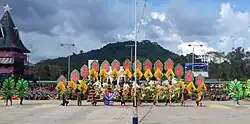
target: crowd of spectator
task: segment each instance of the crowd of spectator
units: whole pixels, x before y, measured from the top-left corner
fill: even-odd
[[[30,90],[28,91],[28,95],[24,98],[27,100],[43,100],[52,99],[56,99],[57,95],[56,94],[56,89],[55,91],[56,84],[44,84],[32,83],[31,86]]]

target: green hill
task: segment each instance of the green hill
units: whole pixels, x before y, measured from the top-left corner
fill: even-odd
[[[130,59],[131,57],[131,47],[127,46],[129,45],[134,45],[134,41],[124,41],[126,42],[122,42],[110,43],[99,49],[88,51],[90,52],[75,54],[71,55],[71,68],[74,69],[80,69],[82,65],[87,64],[88,59],[89,60],[98,60],[102,62],[103,60],[107,60],[111,62],[115,59],[116,59],[122,63],[126,58]],[[142,63],[145,59],[149,59],[153,62],[154,62],[158,59],[162,60],[163,62],[167,60],[168,58],[175,59],[180,57],[176,54],[170,51],[165,49],[158,44],[159,43],[148,41],[150,40],[145,40],[141,42],[138,42],[138,53],[137,51],[138,59],[142,61]],[[36,64],[35,65],[35,71],[40,78],[43,79],[47,79],[46,77],[52,77],[48,79],[54,79],[57,74],[62,73],[67,74],[67,57],[58,57],[60,58],[44,60]],[[133,56],[134,54],[134,46],[133,48]]]

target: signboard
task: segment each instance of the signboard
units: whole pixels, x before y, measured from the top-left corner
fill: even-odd
[[[193,63],[195,64],[190,63],[186,63],[185,66],[185,72],[190,71],[192,71],[192,66],[194,69],[193,73],[195,78],[196,77],[199,75],[203,75],[202,76],[206,77],[210,76],[208,74],[209,64],[207,63]]]

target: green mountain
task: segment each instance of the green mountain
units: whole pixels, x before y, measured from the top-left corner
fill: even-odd
[[[135,41],[124,41],[126,42],[122,42],[110,43],[99,49],[88,51],[90,52],[75,54],[71,55],[71,63],[73,68],[77,68],[82,66],[83,64],[87,64],[88,60],[98,60],[100,61],[107,60],[111,62],[115,59],[116,59],[122,63],[126,58],[130,59],[131,57],[131,47],[128,45],[134,45],[134,42]],[[155,42],[152,42],[148,40],[145,40],[141,42],[138,42],[138,49],[137,56],[139,60],[144,61],[145,59],[149,59],[153,62],[157,60],[158,59],[160,59],[164,61],[168,59],[168,58],[172,58],[173,59],[178,57],[180,56],[170,51],[165,49]],[[45,63],[51,63],[59,65],[67,65],[67,57],[61,57],[54,59],[44,60],[36,64],[37,65]],[[133,57],[134,55],[134,46],[132,47],[133,53]]]
[[[87,64],[88,60],[99,60],[101,63],[103,60],[107,60],[111,63],[114,59],[116,59],[122,63],[123,63],[126,58],[130,59],[131,57],[131,45],[134,45],[134,41],[124,41],[126,42],[122,42],[110,43],[99,49],[88,51],[90,52],[75,54],[71,55],[71,68],[74,69],[80,69],[82,65]],[[137,58],[143,62],[146,58],[154,62],[158,59],[162,60],[162,62],[164,62],[168,59],[170,58],[174,60],[180,56],[170,51],[165,49],[158,44],[159,43],[148,41],[150,40],[143,40],[142,42],[138,42]],[[44,78],[53,76],[51,75],[57,75],[57,73],[62,73],[67,74],[67,57],[58,57],[60,58],[44,60],[36,64],[35,65],[35,71],[41,78],[44,77]],[[134,54],[134,47],[132,47],[133,51],[133,56]],[[50,74],[45,74],[43,73],[48,73],[51,72]],[[60,70],[60,72],[59,72],[55,70]],[[39,72],[41,71],[46,71],[44,72]],[[54,74],[51,73],[54,72]]]

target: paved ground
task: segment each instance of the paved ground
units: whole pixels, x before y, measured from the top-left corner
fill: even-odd
[[[76,101],[71,101],[70,106],[64,107],[59,105],[61,101],[25,101],[23,106],[18,105],[18,101],[15,101],[13,106],[4,106],[2,101],[0,101],[0,124],[128,124],[131,122],[132,106],[121,107],[117,102],[115,106],[109,107],[105,106],[104,107],[102,103],[98,103],[99,105],[95,107],[91,106],[90,103],[84,102],[84,106],[75,106]],[[215,123],[224,124],[248,124],[250,121],[250,101],[249,103],[241,101],[241,106],[236,108],[232,101],[222,102],[217,102],[205,101],[205,107],[196,107],[193,101],[189,101],[187,104],[187,107],[182,107],[176,104],[172,107],[167,107],[163,105],[157,106],[151,106],[151,104],[145,104],[141,107],[139,107],[139,119],[142,119],[145,115],[145,117],[141,122],[141,124],[201,124],[211,124]]]

